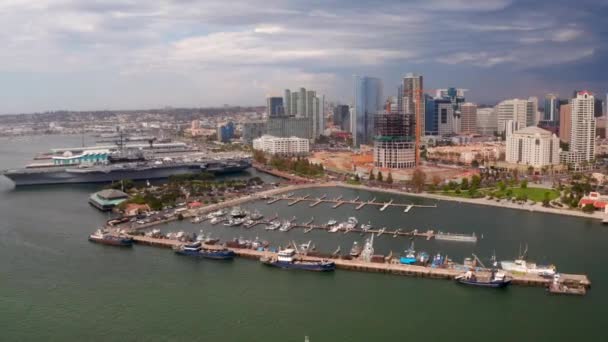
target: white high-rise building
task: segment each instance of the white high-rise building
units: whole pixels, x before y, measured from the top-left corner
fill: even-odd
[[[594,111],[595,99],[591,92],[587,91],[580,91],[571,101],[571,119],[570,144],[568,152],[563,153],[562,161],[566,163],[572,163],[576,165],[593,160],[595,155],[595,143],[596,121],[594,115]]]
[[[303,138],[291,137],[285,138],[266,135],[253,140],[253,149],[274,155],[280,155],[295,156],[308,154],[310,150],[309,140]]]
[[[399,95],[402,96],[402,100],[403,112],[406,116],[406,135],[415,139],[416,113],[416,102],[420,101],[419,107],[420,113],[420,120],[419,124],[421,129],[421,134],[423,135],[425,131],[425,102],[424,89],[423,76],[415,73],[408,73],[403,79],[402,87],[400,88],[404,93]]]
[[[506,137],[506,161],[509,163],[532,166],[536,168],[541,168],[546,166],[559,164],[559,155],[560,143],[559,139],[555,134],[537,127],[531,126],[514,132]]]
[[[498,132],[503,133],[505,130],[505,124],[508,120],[512,120],[518,122],[521,128],[522,127],[534,126],[537,116],[538,100],[535,101],[533,97],[527,100],[523,99],[513,99],[502,101],[495,107],[497,114],[497,118]]]

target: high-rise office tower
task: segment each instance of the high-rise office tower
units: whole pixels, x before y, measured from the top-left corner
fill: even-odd
[[[460,106],[461,112],[460,133],[465,134],[477,134],[477,105],[473,103],[465,103]]]
[[[298,112],[299,104],[299,100],[300,102],[299,95],[301,95],[297,92],[291,92],[291,96],[290,107],[291,107],[290,112],[290,116],[297,116]]]
[[[491,136],[495,134],[498,130],[497,118],[497,114],[495,108],[478,108],[476,112],[476,116],[477,128],[478,133],[484,136]]]
[[[567,103],[560,103],[559,130],[559,136],[561,141],[565,143],[570,143],[571,125],[571,104]]]
[[[301,117],[306,117],[308,99],[307,101],[307,92],[305,88],[300,88],[298,98],[298,103],[297,112],[296,116]]]
[[[284,115],[283,106],[283,98],[279,97],[268,97],[267,100],[267,112],[269,117],[277,117],[282,116]]]
[[[334,125],[338,127],[343,131],[350,131],[350,110],[348,105],[335,105],[333,112],[333,121]]]
[[[498,131],[502,134],[505,130],[505,125],[506,121],[511,120],[518,122],[519,126],[522,128],[535,125],[535,121],[537,108],[533,99],[523,100],[525,99],[513,99],[500,102],[496,107],[498,126]]]
[[[420,75],[412,73],[408,73],[403,79],[403,90],[402,99],[403,111],[406,116],[405,118],[406,134],[410,137],[415,138],[416,131],[416,124],[420,125],[420,131],[423,135],[425,131],[424,123],[425,113],[425,109],[423,81],[423,77]],[[420,122],[416,123],[416,103],[420,101],[419,111],[420,109]]]
[[[354,146],[358,147],[362,144],[368,144],[372,143],[373,131],[374,115],[381,111],[383,103],[382,88],[382,83],[380,79],[372,77],[362,76],[354,76],[354,104],[355,122],[350,121],[354,129],[352,132]]]
[[[285,89],[284,92],[284,115],[287,116],[291,116],[291,92],[289,89]]]
[[[544,114],[542,120],[550,122],[559,122],[559,115],[560,101],[557,95],[553,94],[548,94],[545,96],[544,109]]]

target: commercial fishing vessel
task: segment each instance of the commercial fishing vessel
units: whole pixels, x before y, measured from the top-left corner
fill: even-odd
[[[232,260],[236,255],[234,252],[228,249],[209,249],[203,248],[201,243],[202,242],[198,241],[196,242],[175,247],[175,253],[179,255],[191,256],[219,260]]]
[[[261,262],[267,265],[285,269],[297,269],[311,271],[325,272],[334,271],[336,267],[334,262],[330,261],[318,261],[296,260],[296,253],[294,249],[289,248],[279,251],[276,257],[264,257],[260,258]]]
[[[533,262],[529,262],[525,259],[527,252],[528,248],[526,245],[524,252],[519,254],[521,255],[518,258],[512,261],[501,261],[500,265],[503,270],[515,273],[524,274],[533,274],[545,277],[553,277],[557,271],[555,265],[538,265]]]
[[[88,236],[88,240],[92,242],[102,244],[115,246],[126,247],[131,247],[133,244],[133,239],[129,237],[112,235],[99,229],[92,234]]]

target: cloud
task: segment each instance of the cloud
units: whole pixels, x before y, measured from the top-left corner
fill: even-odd
[[[197,103],[214,102],[220,98],[217,79],[225,78],[226,90],[242,104],[261,103],[265,93],[302,82],[312,88],[324,89],[330,97],[348,98],[350,92],[349,78],[353,74],[385,75],[386,83],[397,82],[400,75],[410,71],[425,70],[427,80],[444,79],[444,74],[461,73],[464,78],[486,73],[489,67],[501,79],[550,67],[585,65],[608,47],[604,39],[607,8],[589,0],[584,0],[574,9],[567,0],[540,0],[533,3],[522,0],[417,0],[347,1],[233,0],[228,3],[218,0],[2,0],[0,7],[0,73],[27,73],[47,79],[44,75],[82,75],[75,82],[88,83],[103,74],[103,82],[126,82],[120,96],[108,97],[115,105],[129,107],[130,98],[145,99],[146,90],[163,102]],[[174,81],[184,79],[197,91],[190,92],[186,89],[158,91],[151,80]],[[77,107],[85,101],[70,97],[67,85],[52,83],[45,86],[71,102],[65,105]],[[21,108],[22,104],[7,98],[2,103],[7,108]],[[11,89],[11,84],[0,76],[0,92]],[[107,107],[106,101],[93,97],[92,101]]]

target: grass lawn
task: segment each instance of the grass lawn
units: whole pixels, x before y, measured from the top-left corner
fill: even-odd
[[[539,188],[530,187],[523,189],[519,187],[513,187],[511,188],[507,188],[512,190],[513,195],[511,196],[516,197],[520,195],[526,195],[528,199],[537,202],[541,202],[544,198],[544,194],[548,192],[549,194],[549,200],[553,200],[559,197],[559,191],[551,189]],[[504,192],[496,191],[498,193],[504,197]]]
[[[559,197],[559,193],[557,190],[541,188],[537,188],[529,187],[525,189],[518,187],[513,187],[509,188],[512,192],[512,197],[516,197],[520,195],[526,195],[528,199],[536,202],[540,202],[544,199],[544,195],[547,191],[549,194],[549,199],[553,200]],[[471,198],[467,190],[461,192],[460,194],[457,194],[452,190],[446,192],[442,191],[435,192],[438,194],[456,197]],[[495,193],[499,195],[499,197],[505,197],[506,190],[502,192],[495,188],[484,188],[477,191],[485,196],[491,193]]]

